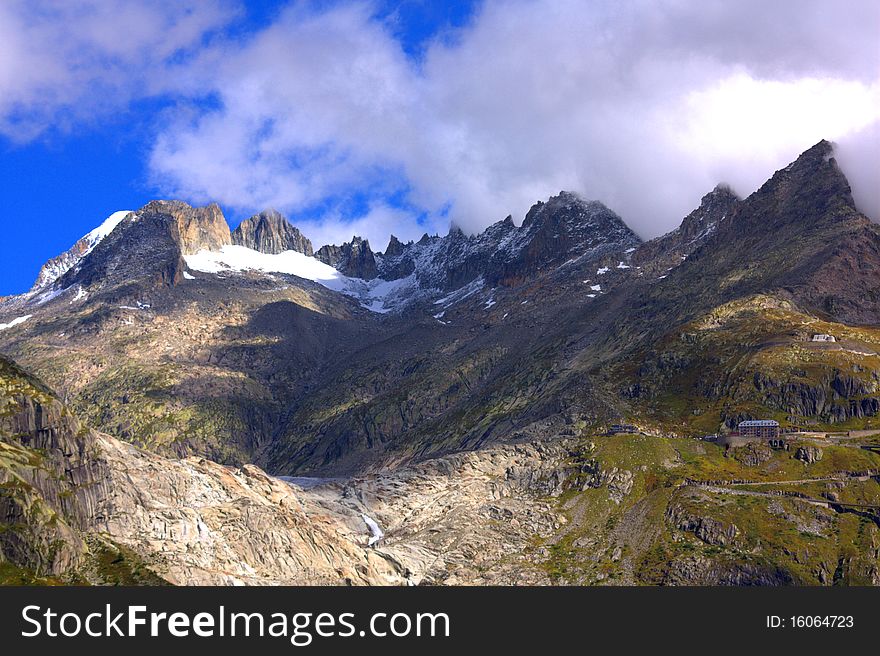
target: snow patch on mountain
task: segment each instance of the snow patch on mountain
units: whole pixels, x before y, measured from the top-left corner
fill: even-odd
[[[83,300],[88,300],[88,294],[81,285],[79,286],[76,294],[74,298],[70,302],[71,304],[78,301]]]
[[[434,305],[441,305],[444,310],[457,303],[475,294],[484,288],[485,283],[483,278],[479,277],[470,283],[459,288],[439,299],[434,301]]]
[[[379,526],[377,522],[366,514],[362,513],[361,516],[369,531],[371,536],[368,541],[368,546],[372,546],[378,542],[384,537],[384,533]]]
[[[73,268],[116,228],[131,212],[130,209],[113,213],[97,227],[78,240],[68,251],[50,260],[44,265],[32,290],[32,294],[52,284]]]
[[[230,271],[240,271],[253,270],[271,273],[283,273],[296,276],[319,283],[337,291],[343,291],[345,277],[334,268],[315,259],[295,251],[287,251],[276,254],[266,254],[242,246],[226,245],[219,251],[209,251],[203,250],[193,255],[186,255],[185,260],[190,269],[207,273],[222,273]]]
[[[292,275],[315,282],[327,288],[358,299],[363,307],[375,313],[387,313],[399,309],[424,293],[414,275],[396,280],[389,281],[378,278],[369,281],[345,276],[333,267],[296,251],[287,251],[276,254],[266,254],[242,246],[228,245],[217,251],[201,251],[193,255],[184,256],[189,269],[206,273],[220,274],[228,272],[258,271],[270,274],[277,273]]]
[[[0,323],[0,331],[9,329],[13,327],[21,324],[30,319],[33,315],[27,315],[18,317],[7,323]]]
[[[131,210],[113,212],[102,224],[87,234],[81,239],[89,243],[88,250],[83,255],[87,254],[105,238],[123,221],[126,216],[131,213]]]

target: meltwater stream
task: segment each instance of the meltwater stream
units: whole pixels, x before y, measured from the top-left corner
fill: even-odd
[[[336,483],[346,480],[341,478],[298,477],[294,476],[276,476],[277,479],[305,490],[309,490],[324,484]],[[384,533],[375,520],[364,513],[360,515],[369,531],[370,535],[368,546],[373,546],[384,537]]]
[[[384,537],[384,533],[374,519],[363,513],[360,514],[362,518],[369,529],[371,534],[368,544],[368,546],[372,546]]]

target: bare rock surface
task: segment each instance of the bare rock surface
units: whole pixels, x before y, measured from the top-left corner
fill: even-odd
[[[249,584],[399,584],[405,581],[397,566],[360,544],[360,536],[329,514],[318,512],[300,491],[252,466],[230,468],[202,459],[169,460],[142,451],[103,435],[98,442],[108,463],[114,491],[97,527],[144,555],[158,573],[172,583],[186,585]]]

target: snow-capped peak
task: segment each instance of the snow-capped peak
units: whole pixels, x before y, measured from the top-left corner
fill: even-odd
[[[129,210],[113,212],[103,223],[83,237],[81,241],[86,241],[90,244],[86,253],[90,252],[93,248],[111,233],[131,211]]]
[[[80,262],[86,256],[121,223],[123,219],[131,213],[129,210],[114,212],[97,227],[78,240],[72,248],[47,262],[43,267],[34,285],[32,292],[39,290],[52,284]]]

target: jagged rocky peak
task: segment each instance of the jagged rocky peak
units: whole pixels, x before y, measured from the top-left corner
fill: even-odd
[[[181,254],[192,254],[202,250],[218,250],[223,246],[231,243],[231,236],[228,225],[219,206],[213,203],[205,207],[193,207],[184,202],[175,200],[153,200],[135,212],[125,211],[114,212],[100,225],[76,242],[72,248],[44,264],[33,287],[33,291],[45,288],[64,278],[67,284],[71,283],[83,261],[112,236],[115,242],[118,232],[128,232],[141,217],[156,218],[154,232],[170,237],[176,243]]]
[[[320,261],[332,267],[337,268],[343,257],[342,247],[335,245],[325,245],[314,252],[314,257]]]
[[[448,233],[449,238],[457,240],[467,240],[467,235],[464,231],[459,225],[454,222],[453,221],[450,225]]]
[[[735,205],[740,199],[730,186],[725,183],[719,183],[713,190],[702,197],[699,207],[684,218],[679,229],[682,237],[690,239],[697,238],[704,232],[714,229],[718,222],[726,219],[732,212]]]
[[[799,156],[796,160],[777,172],[756,192],[747,199],[751,205],[765,200],[779,207],[787,207],[793,204],[799,204],[805,216],[820,214],[823,208],[817,206],[837,201],[848,208],[854,208],[849,184],[833,158],[833,146],[829,141],[822,140]],[[657,255],[658,250],[674,250],[680,255],[687,255],[703,243],[708,236],[721,227],[723,221],[736,215],[737,207],[743,202],[727,184],[719,183],[714,189],[702,197],[700,205],[683,219],[679,227],[663,236],[646,243],[633,258],[638,262],[647,260]],[[736,220],[724,222],[725,230],[745,230],[745,223],[759,223],[765,221],[768,216],[757,212],[749,212]],[[770,226],[762,226],[765,231]]]
[[[512,215],[507,215],[504,219],[490,226],[487,231],[495,230],[501,232],[508,232],[516,230],[516,226],[513,220]]]
[[[826,140],[821,140],[784,168],[776,172],[755,194],[761,196],[773,196],[775,202],[791,204],[793,208],[820,210],[837,206],[842,209],[856,209],[849,183],[834,157],[833,144]]]
[[[405,247],[413,243],[403,244],[393,233],[390,237],[389,243],[383,254],[384,257],[395,257],[401,255],[404,251]]]
[[[314,255],[312,243],[279,212],[273,209],[267,209],[245,220],[232,233],[232,243],[268,254],[275,254],[290,250],[299,252],[309,256]]]
[[[348,277],[354,277],[369,280],[376,278],[379,274],[375,256],[370,247],[369,241],[355,235],[351,241],[338,246],[334,245],[325,245],[314,253],[315,258],[335,268]]]
[[[414,273],[422,287],[448,291],[469,284],[481,276],[488,285],[515,285],[540,270],[560,265],[572,259],[600,257],[614,251],[623,251],[641,242],[616,214],[599,202],[588,202],[569,192],[562,192],[546,201],[534,204],[521,227],[516,226],[511,215],[493,224],[478,234],[470,235],[454,222],[450,227],[449,233],[442,238],[425,234],[418,242],[394,246],[379,261],[379,275],[386,280],[400,279]]]
[[[193,207],[182,201],[154,200],[135,212],[126,214],[109,230],[102,226],[103,237],[74,262],[53,284],[58,289],[70,289],[77,285],[82,289],[123,287],[137,283],[148,288],[174,285],[180,281],[186,268],[183,256],[204,250],[216,251],[231,243],[231,233],[220,208],[215,203],[204,207]]]
[[[727,183],[719,183],[714,189],[703,196],[699,206],[687,215],[677,228],[666,234],[642,244],[632,256],[633,263],[646,268],[646,272],[660,273],[676,266],[700,247],[718,230],[719,226],[733,217],[741,200]]]
[[[678,228],[670,234],[674,236],[678,246],[689,252],[693,250],[717,228],[718,224],[732,215],[736,206],[740,199],[726,183],[719,183],[713,190],[703,196],[699,206],[684,218]]]
[[[36,291],[50,285],[78,264],[80,260],[88,254],[126,218],[131,212],[127,210],[113,212],[103,223],[78,240],[69,250],[49,260],[43,265],[31,290]]]
[[[475,242],[485,242],[502,246],[505,240],[517,232],[518,228],[514,223],[511,214],[504,219],[492,224],[486,228],[483,232],[473,236],[471,239]]]
[[[559,244],[560,248],[580,246],[583,242],[590,242],[598,237],[604,240],[611,238],[633,238],[638,242],[638,238],[617,214],[598,201],[588,201],[571,192],[561,191],[558,195],[550,197],[547,202],[539,201],[532,206],[525,217],[521,228],[532,234],[541,231],[550,231],[559,232],[559,236],[566,244]]]
[[[156,200],[150,202],[137,212],[138,216],[170,216],[177,229],[179,244],[183,255],[195,254],[201,250],[215,251],[233,242],[228,224],[220,208],[215,202],[203,207],[194,207],[182,201],[174,200]]]
[[[589,223],[594,216],[603,215],[613,218],[622,223],[619,217],[599,201],[589,201],[583,199],[575,193],[562,190],[556,196],[552,196],[546,201],[538,201],[530,209],[525,216],[522,227],[526,228],[535,222],[550,219],[558,223],[568,221],[574,224],[582,224]]]
[[[848,222],[867,223],[867,219],[860,214],[856,208],[848,181],[836,162],[832,143],[822,140],[801,154],[787,166],[779,170],[756,191],[740,203],[740,209],[731,220],[718,226],[725,239],[745,240],[774,238],[789,242],[797,235],[843,229],[843,224]]]
[[[572,192],[562,191],[545,202],[536,203],[527,213],[516,239],[527,242],[526,259],[532,260],[533,266],[541,266],[562,257],[579,257],[593,252],[597,249],[607,247],[635,247],[642,242],[617,214],[598,201],[585,201]]]

